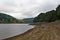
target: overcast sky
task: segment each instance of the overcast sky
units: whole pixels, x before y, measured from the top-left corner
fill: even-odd
[[[2,12],[10,15],[15,17],[19,19],[21,18],[34,17],[38,15],[39,13],[49,11],[54,9],[60,4],[60,0],[0,0],[0,12]]]

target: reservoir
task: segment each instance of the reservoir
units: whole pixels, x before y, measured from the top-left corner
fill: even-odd
[[[15,36],[23,33],[29,30],[30,29],[34,28],[34,26],[27,24],[0,24],[0,40],[3,39]]]

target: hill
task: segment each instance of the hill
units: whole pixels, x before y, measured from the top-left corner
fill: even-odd
[[[40,13],[38,16],[34,18],[34,22],[52,22],[58,20],[60,20],[60,5],[55,9],[57,10],[52,10],[45,13]]]
[[[5,39],[3,40],[60,40],[60,21],[55,21],[57,22],[48,23],[37,25],[32,29],[20,35],[13,37]]]
[[[2,13],[0,13],[0,23],[21,23],[22,21],[15,18],[9,15]]]
[[[33,22],[33,18],[25,18],[22,20],[26,23],[32,23]]]

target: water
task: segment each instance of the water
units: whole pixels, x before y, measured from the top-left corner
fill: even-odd
[[[15,36],[21,34],[34,27],[34,26],[26,24],[0,24],[0,40],[3,39]]]

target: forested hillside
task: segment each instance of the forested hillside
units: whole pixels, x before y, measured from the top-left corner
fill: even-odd
[[[25,18],[22,20],[26,23],[32,23],[34,18]]]
[[[33,22],[52,22],[58,20],[60,20],[60,5],[55,9],[57,10],[52,10],[45,13],[41,13],[36,17],[35,17]]]
[[[2,13],[0,13],[0,23],[22,23],[24,21],[20,20],[19,20],[9,15]]]

